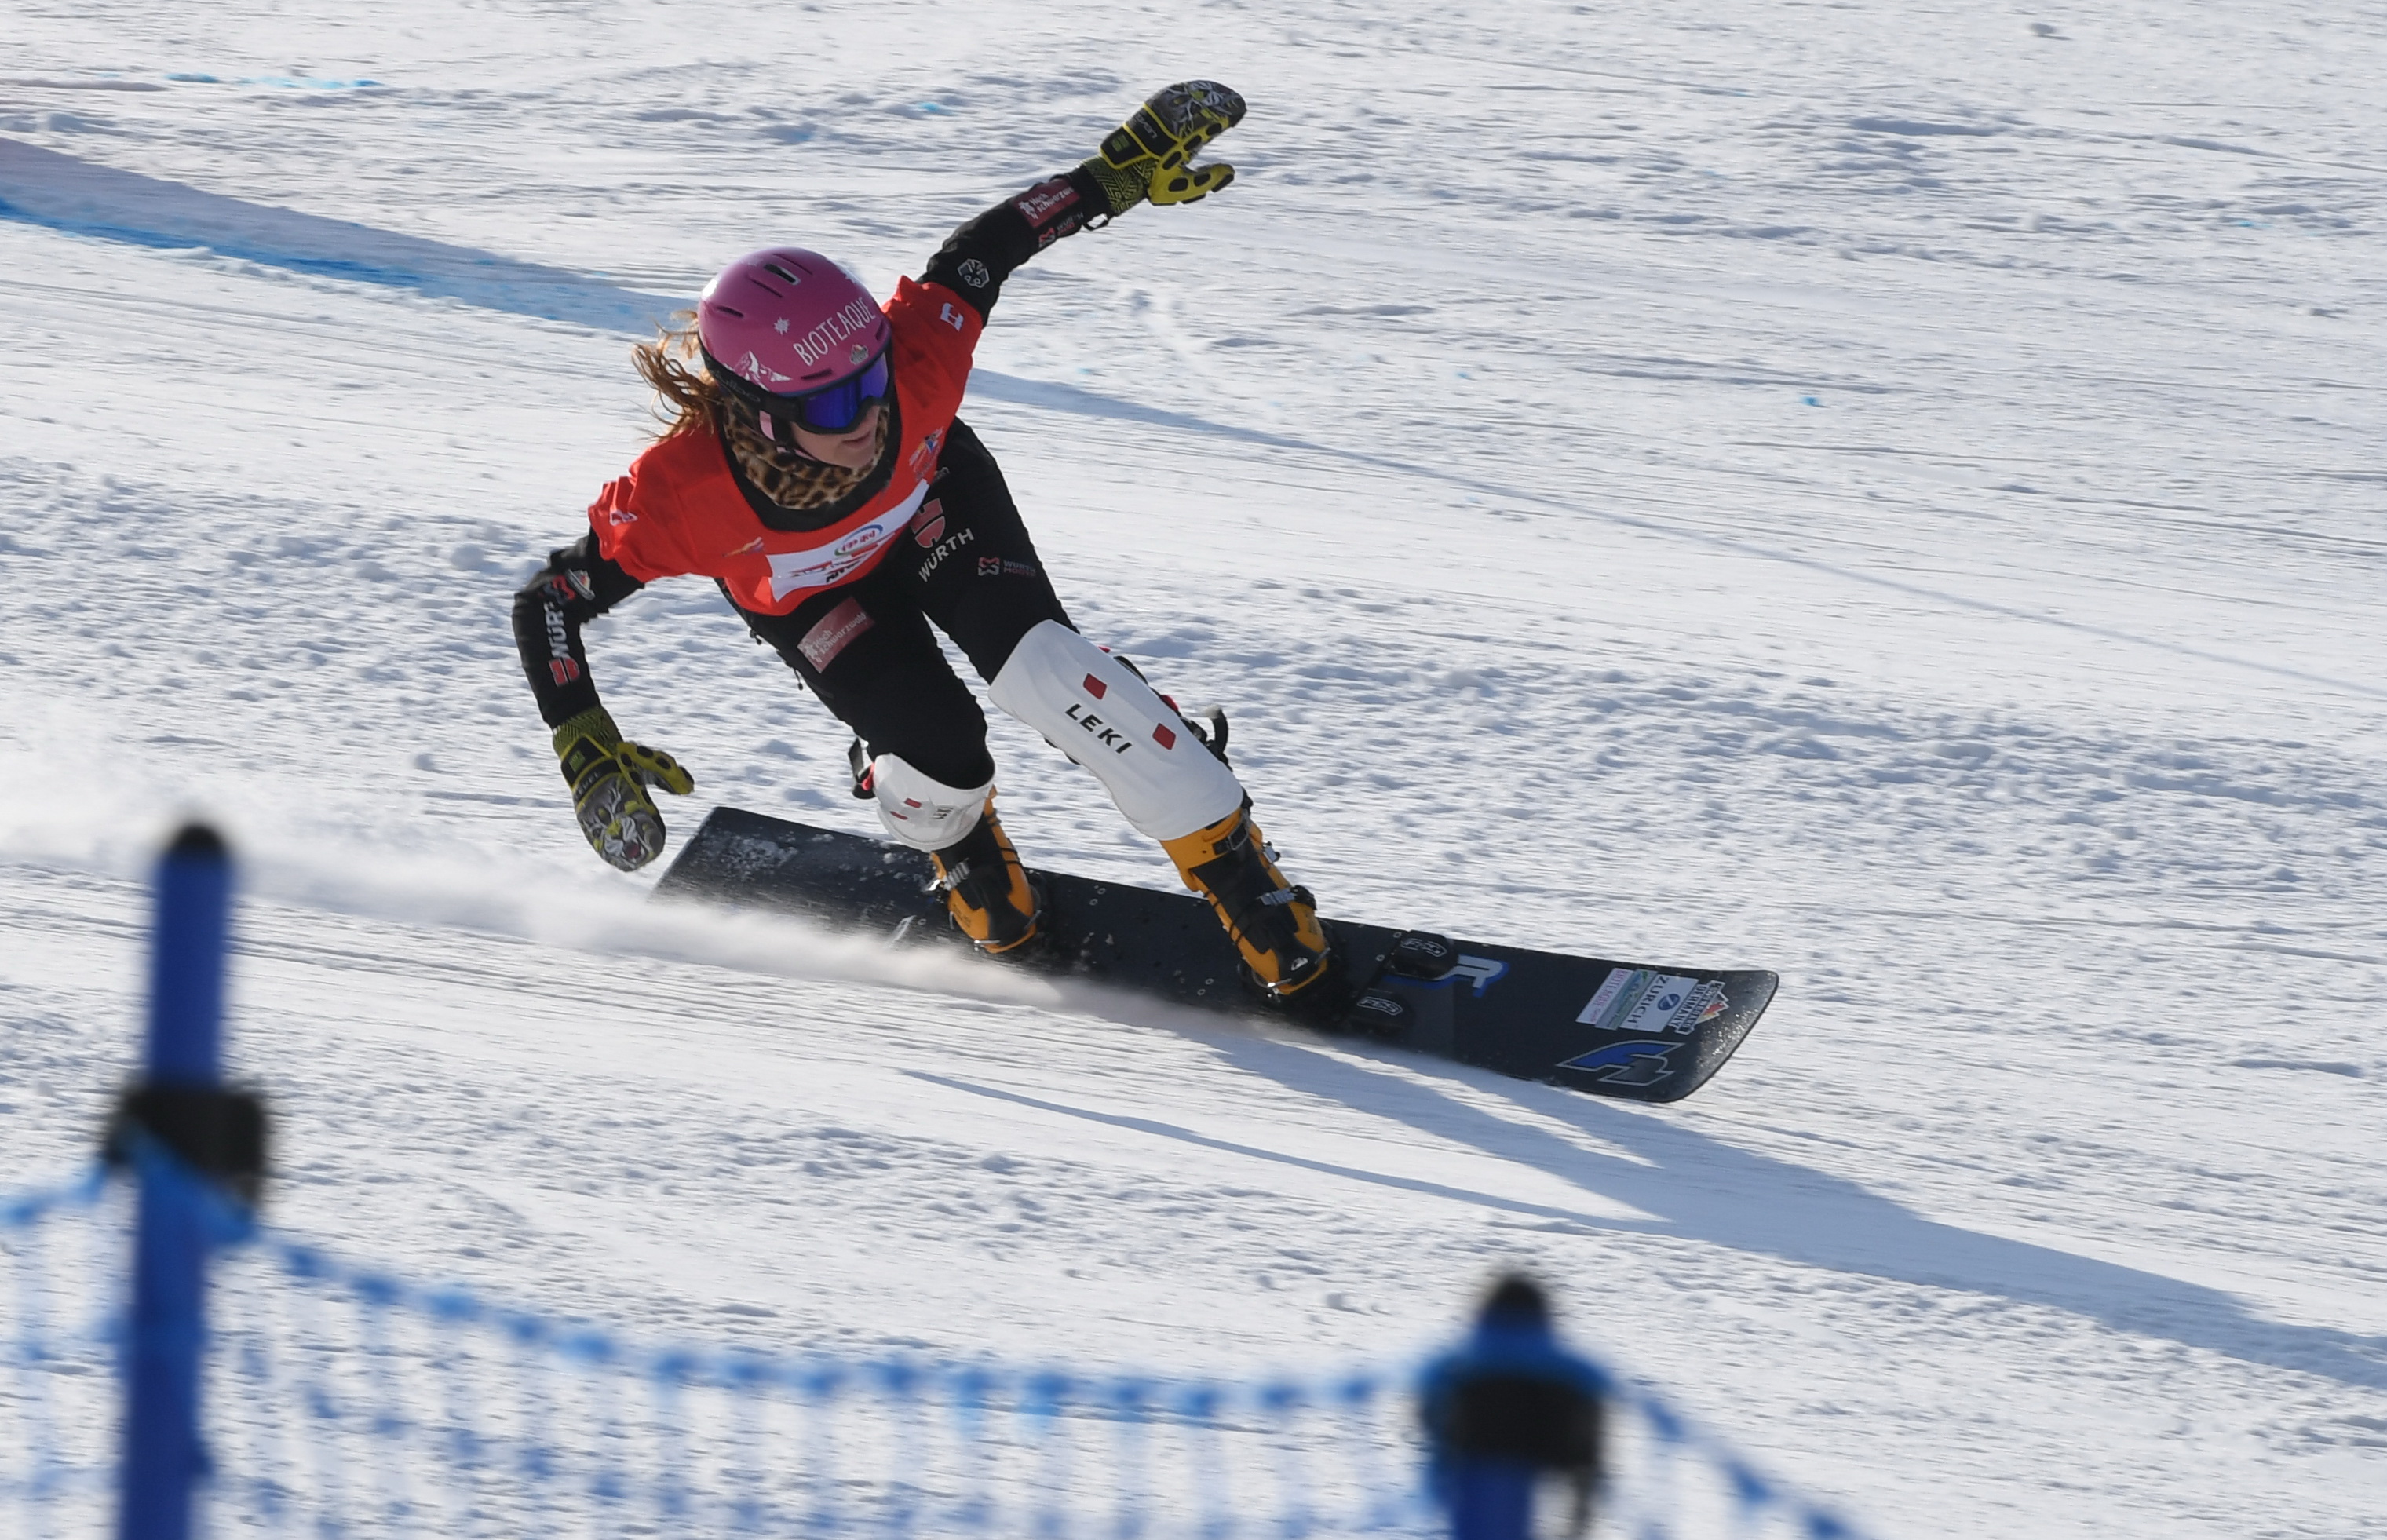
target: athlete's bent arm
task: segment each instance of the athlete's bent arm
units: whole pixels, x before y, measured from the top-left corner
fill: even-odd
[[[646,789],[658,786],[679,795],[693,790],[693,779],[670,755],[622,738],[589,676],[581,627],[644,586],[620,564],[597,551],[594,533],[550,553],[549,562],[513,599],[512,624],[523,666],[553,739],[584,834],[601,857],[623,870],[635,870],[651,861],[663,849],[664,827]]]

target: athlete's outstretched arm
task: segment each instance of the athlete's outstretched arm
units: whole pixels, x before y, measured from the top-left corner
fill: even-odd
[[[1005,278],[1043,247],[1096,221],[1105,221],[1146,200],[1164,205],[1194,202],[1232,181],[1233,169],[1226,164],[1192,165],[1192,157],[1244,116],[1244,102],[1235,92],[1215,82],[1188,81],[1159,91],[1104,141],[1097,154],[1079,166],[997,205],[961,226],[928,263],[921,278],[947,288],[976,310],[982,321],[990,313]]]

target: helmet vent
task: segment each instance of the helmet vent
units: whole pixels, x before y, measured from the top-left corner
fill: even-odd
[[[792,285],[800,286],[802,279],[786,267],[776,262],[764,263],[764,270],[780,278]]]
[[[747,317],[745,312],[728,305],[715,301],[715,308],[720,310],[737,319],[743,320]]]

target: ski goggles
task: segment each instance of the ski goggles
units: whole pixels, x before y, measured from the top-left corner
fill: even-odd
[[[769,395],[763,398],[762,409],[809,432],[827,435],[843,434],[854,428],[870,408],[885,402],[891,386],[891,360],[887,351],[881,351],[861,372],[815,390],[794,396]]]

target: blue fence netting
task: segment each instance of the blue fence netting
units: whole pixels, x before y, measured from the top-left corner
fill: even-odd
[[[929,1357],[858,1357],[642,1343],[622,1333],[360,1264],[249,1217],[195,1177],[175,1175],[177,1200],[202,1206],[215,1245],[202,1399],[209,1476],[200,1488],[200,1534],[319,1537],[590,1535],[1019,1536],[1041,1540],[1301,1540],[1309,1536],[1447,1534],[1451,1521],[1430,1494],[1414,1366],[1206,1380]],[[0,1203],[0,1253],[8,1264],[7,1391],[0,1407],[0,1532],[40,1539],[96,1536],[114,1524],[132,1208],[117,1182],[97,1172],[70,1186]],[[1594,1535],[1851,1538],[1855,1533],[1636,1385],[1577,1357],[1603,1393],[1609,1435]]]
[[[125,1195],[96,1169],[72,1185],[0,1197],[0,1254],[8,1276],[0,1279],[0,1531],[32,1537],[96,1534],[94,1523],[106,1515],[120,1399],[114,1370],[114,1344],[120,1332]]]

